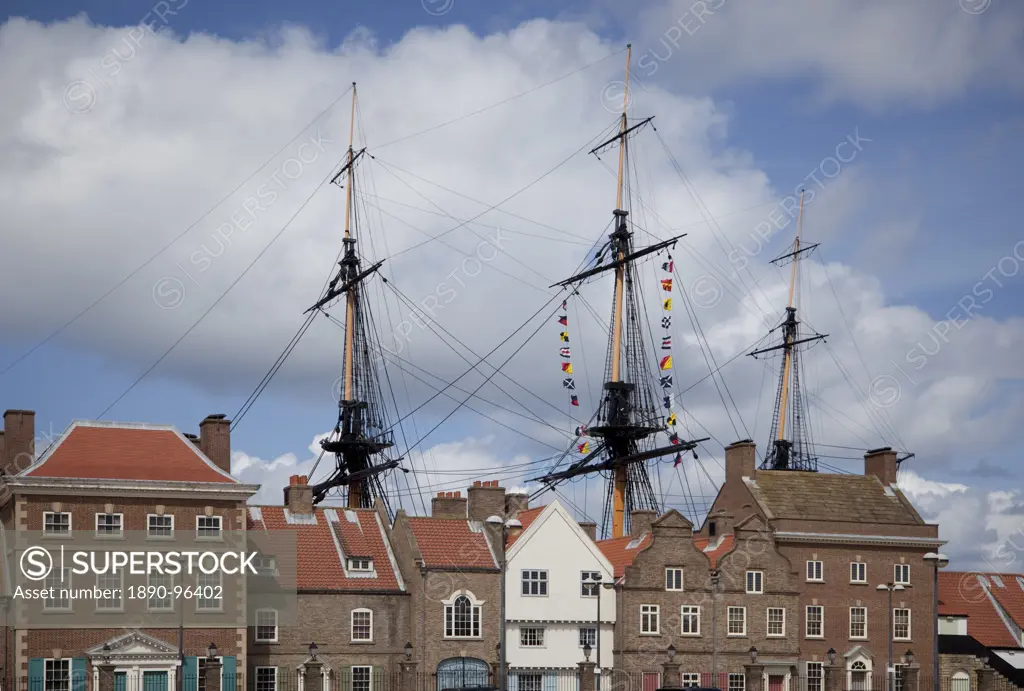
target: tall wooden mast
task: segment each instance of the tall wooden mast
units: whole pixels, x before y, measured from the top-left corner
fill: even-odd
[[[347,291],[346,302],[344,373],[344,383],[343,400],[353,400],[354,341],[355,329],[356,288]],[[357,93],[356,84],[352,84],[352,100],[350,116],[350,129],[349,144],[347,154],[350,183],[346,185],[346,196],[344,240],[347,246],[351,239],[352,186],[351,181],[354,170],[353,164],[354,158],[354,130],[356,97]],[[350,483],[347,505],[351,508],[361,508],[365,480],[358,480]]]
[[[788,399],[790,375],[792,363],[792,342],[795,336],[794,332],[785,334],[786,342],[786,347],[784,352],[782,382],[778,431],[776,440],[785,440],[786,422],[786,412]],[[787,308],[787,313],[794,308],[794,298],[797,269],[797,260],[792,262]],[[801,189],[796,238],[794,242],[794,253],[799,253],[804,201],[804,191]]]

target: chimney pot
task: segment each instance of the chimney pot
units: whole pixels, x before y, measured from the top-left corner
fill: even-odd
[[[313,493],[312,489],[305,481],[305,476],[293,475],[290,479],[290,485],[285,488],[284,493],[284,503],[291,513],[295,514],[308,515],[313,513]]]
[[[481,486],[481,481],[477,480],[473,483],[474,488],[475,487],[477,487]]]
[[[435,518],[458,519],[465,519],[467,516],[467,498],[456,497],[454,492],[448,492],[439,492],[437,496],[432,500],[431,515]]]

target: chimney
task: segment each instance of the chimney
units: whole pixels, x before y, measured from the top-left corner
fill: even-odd
[[[199,447],[202,453],[214,463],[217,467],[230,474],[231,470],[230,427],[230,422],[224,414],[214,414],[206,417],[200,424]]]
[[[754,478],[755,474],[756,462],[756,445],[751,439],[734,442],[725,448],[725,484],[742,483],[742,477]]]
[[[34,422],[35,412],[24,410],[7,410],[4,414],[3,455],[1,459],[3,471],[9,475],[13,475],[31,466],[35,460],[34,429]]]
[[[897,454],[889,446],[868,451],[865,455],[865,475],[873,475],[878,477],[882,484],[887,486],[896,484],[897,468]]]
[[[467,505],[467,500],[461,496],[461,492],[438,492],[436,496],[432,500],[432,507],[431,514],[433,518],[464,519],[467,517],[466,509]]]
[[[579,525],[592,541],[596,541],[597,537],[597,522],[586,521],[588,522],[580,522]]]
[[[198,448],[200,447],[200,441],[198,436],[194,434],[190,433],[184,433],[184,436]]]
[[[653,510],[635,510],[630,513],[631,537],[638,537],[651,531],[652,524],[657,517],[657,512]]]
[[[519,512],[529,509],[529,495],[523,492],[511,492],[505,495],[505,511],[507,516],[514,516]]]
[[[284,490],[284,500],[285,506],[292,514],[305,515],[313,514],[313,490],[308,484],[308,477],[304,475],[292,475],[289,480],[289,484]]]
[[[469,519],[484,522],[488,517],[496,515],[503,518],[506,510],[506,500],[504,488],[499,486],[498,481],[475,481],[468,491],[468,511],[467,515]]]

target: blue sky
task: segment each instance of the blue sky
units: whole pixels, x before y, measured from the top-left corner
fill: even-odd
[[[922,20],[899,8],[881,25],[867,22],[888,11],[881,2],[861,12],[854,4],[808,10],[801,0],[793,0],[770,20],[795,31],[807,10],[807,34],[834,31],[835,56],[828,55],[806,36],[769,35],[757,46],[743,39],[745,10],[728,4],[650,76],[637,71],[639,105],[709,101],[726,124],[724,133],[712,125],[693,164],[759,170],[768,184],[760,193],[781,197],[795,189],[850,132],[869,140],[853,165],[807,210],[807,240],[822,243],[821,256],[879,284],[885,305],[915,308],[924,325],[944,318],[1021,240],[1024,121],[1019,74],[1024,18],[1019,7],[997,1],[980,14],[966,12],[954,2],[914,5]],[[308,53],[322,58],[343,53],[342,42],[369,31],[367,74],[376,74],[418,40],[460,42],[449,29],[464,24],[475,38],[515,35],[526,21],[556,20],[584,27],[587,39],[615,46],[634,41],[634,60],[659,44],[674,19],[686,15],[688,3],[654,0],[637,5],[635,12],[605,2],[516,2],[500,6],[463,0],[342,4],[313,1],[187,2],[166,26],[182,52],[198,49],[197,34],[220,37],[220,47],[246,45],[280,63],[289,27],[306,29],[317,41]],[[0,376],[4,407],[36,409],[40,431],[62,429],[72,419],[98,417],[192,322],[183,315],[164,315],[176,321],[159,334],[112,307],[96,309]],[[234,413],[284,344],[280,337],[298,326],[305,305],[296,304],[265,334],[256,320],[234,328],[229,338],[262,343],[246,372],[218,377],[216,352],[204,360],[177,348],[104,417],[171,423],[191,432],[208,412]],[[308,442],[333,424],[330,388],[337,373],[324,367],[319,388],[305,372],[298,382],[275,382],[234,433],[233,446],[263,460],[293,453],[304,459]],[[208,201],[168,197],[166,207],[183,206],[181,221],[151,239],[133,237],[120,264],[88,274],[88,285],[64,284],[69,299],[45,303],[22,328],[5,328],[0,340],[1,371],[164,242]],[[66,21],[85,14],[95,36],[136,25],[155,6],[150,2],[8,0],[7,49],[31,51],[13,38],[20,18],[41,22],[39,37],[62,29]],[[1006,478],[970,472],[979,459],[1007,467],[1022,448],[1006,432],[1014,423],[1011,415],[970,458],[919,459],[913,469],[933,482],[966,482],[984,492],[1006,485]],[[958,414],[993,425],[985,416],[1020,401],[1020,368],[996,356],[985,362],[983,343],[957,346],[949,372],[981,372],[993,398],[986,404],[965,403]],[[977,312],[986,324],[964,330],[992,343],[1021,334],[1024,267]],[[496,433],[460,414],[430,439],[438,444]],[[189,62],[170,63],[143,51],[133,70],[188,82]],[[297,130],[288,124],[246,143],[245,160],[260,161]],[[466,114],[461,104],[431,103],[424,125]],[[359,79],[364,99],[372,99],[374,84],[355,70],[323,77],[338,85]],[[878,33],[901,22],[917,31],[902,49]],[[54,73],[73,77],[75,60],[89,60],[84,52],[54,58]],[[62,285],[63,272],[44,263],[33,272],[42,285]],[[900,354],[927,334],[909,331],[893,335],[892,352]],[[417,139],[381,154],[396,161],[417,157]],[[210,280],[225,287],[239,271],[228,264],[214,266]],[[118,290],[145,294],[153,277],[146,272]],[[235,173],[201,195],[212,200],[245,176]],[[912,438],[927,426],[907,411],[898,411]],[[306,122],[316,110],[311,102],[297,101],[293,123]],[[966,47],[962,70],[953,75],[941,65]],[[195,336],[201,340],[221,322],[217,307]],[[650,113],[670,133],[677,111]],[[556,62],[563,46],[541,43],[536,50]],[[772,255],[792,240],[789,227],[772,244]],[[180,258],[198,241],[185,239],[169,255]],[[526,99],[495,110],[495,119],[526,105]],[[247,281],[274,281],[258,264]],[[499,335],[498,329],[475,335],[478,348]],[[850,66],[841,51],[865,55],[864,64]],[[869,363],[872,376],[889,371],[881,358]],[[330,115],[341,133],[348,113]],[[0,122],[19,141],[14,118]],[[521,79],[504,96],[526,90]],[[139,194],[158,199],[157,190],[144,187]],[[544,170],[539,162],[517,179]],[[89,39],[96,47],[110,44],[110,38]],[[433,29],[414,41],[408,32]],[[516,453],[536,454],[537,448],[513,448]],[[868,28],[855,27],[850,18],[864,19]],[[550,79],[540,72],[527,86]],[[39,203],[24,216],[44,211]],[[219,291],[210,288],[204,306]],[[759,220],[762,210],[743,218]]]

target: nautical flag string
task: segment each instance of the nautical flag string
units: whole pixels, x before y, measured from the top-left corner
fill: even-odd
[[[561,328],[559,335],[560,343],[569,343],[567,305],[567,301],[563,301],[561,307],[562,314],[558,315],[557,322]],[[563,378],[562,385],[569,393],[569,402],[572,407],[579,407],[580,403],[577,394],[573,393],[576,388],[575,382],[573,376],[567,376]],[[564,374],[569,375],[573,375],[573,370],[571,362],[571,351],[569,346],[561,346],[559,352],[561,357],[567,361],[561,363],[561,369]],[[585,432],[585,428],[577,427],[577,436],[581,436],[580,434],[581,428]],[[586,453],[583,448],[585,444],[579,447],[580,453]]]
[[[670,433],[670,440],[673,444],[680,443],[674,428],[677,423],[677,416],[673,408],[675,396],[672,390],[673,382],[673,360],[671,350],[671,318],[672,300],[671,295],[673,284],[674,263],[671,255],[666,255],[666,259],[660,267],[668,275],[660,280],[662,290],[670,295],[662,300],[663,316],[661,322],[664,332],[661,349],[668,352],[661,358],[659,365],[661,373],[660,382],[663,392],[663,404],[666,411],[666,428]],[[677,454],[673,467],[681,464],[681,456]]]

